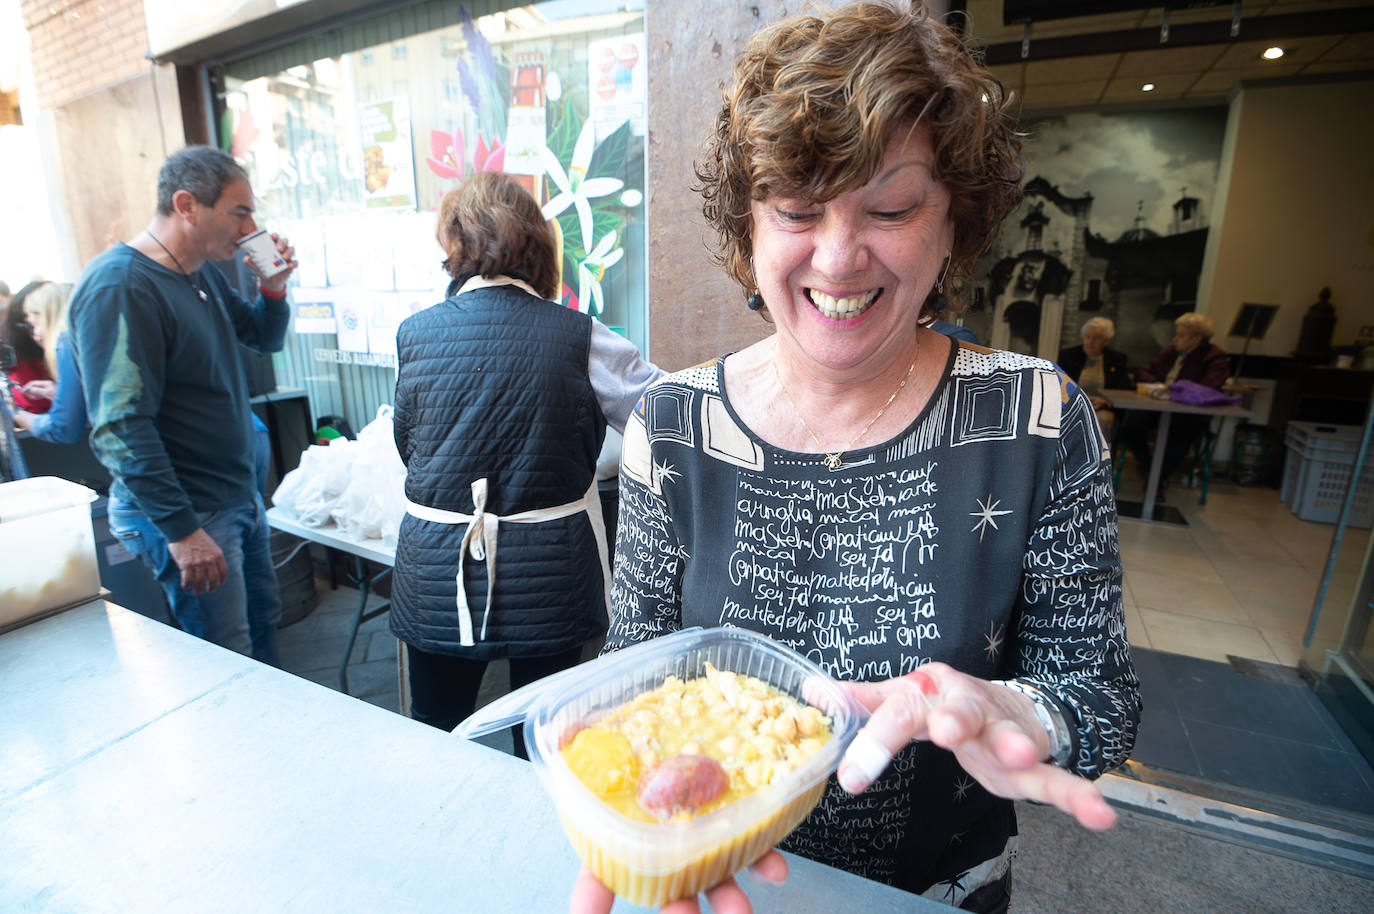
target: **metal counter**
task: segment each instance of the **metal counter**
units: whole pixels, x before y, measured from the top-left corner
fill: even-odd
[[[579,864],[529,763],[474,743],[470,743],[194,638],[113,604],[97,601],[0,636],[0,902],[5,911],[212,911],[449,912],[564,911]],[[744,883],[759,912],[942,911],[938,904],[794,856],[791,877],[781,888]],[[620,901],[616,911],[639,910]]]

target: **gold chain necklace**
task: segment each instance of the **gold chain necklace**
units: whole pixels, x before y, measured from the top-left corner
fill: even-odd
[[[838,452],[828,452],[814,431],[803,416],[782,380],[776,364],[775,351],[770,360],[775,377],[783,394],[794,414],[811,438],[824,454],[823,461],[826,467],[831,470],[838,470],[842,465],[842,454],[852,448],[869,430],[884,413],[904,388],[914,369],[917,360],[915,356],[896,389],[868,423]]]

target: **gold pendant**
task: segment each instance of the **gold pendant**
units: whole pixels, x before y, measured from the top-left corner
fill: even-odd
[[[842,465],[841,453],[827,453],[822,461],[831,471],[840,469]]]

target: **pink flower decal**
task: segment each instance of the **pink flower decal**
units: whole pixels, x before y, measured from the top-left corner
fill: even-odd
[[[461,163],[464,156],[463,135],[460,129],[451,135],[440,130],[431,130],[431,155],[426,161],[432,172],[443,178],[461,178],[464,170]]]
[[[244,110],[239,113],[238,121],[235,128],[231,144],[230,155],[240,161],[245,161],[249,158],[251,144],[256,140],[260,133],[255,124],[251,111]]]
[[[503,172],[505,150],[499,137],[493,139],[491,147],[487,147],[481,134],[479,132],[476,154],[474,158],[475,171]]]
[[[441,178],[456,178],[461,180],[471,168],[472,172],[486,171],[503,172],[505,149],[499,138],[494,138],[489,148],[479,132],[473,158],[470,163],[467,158],[464,134],[461,129],[457,129],[451,134],[437,130],[431,130],[431,155],[425,159],[431,171]]]

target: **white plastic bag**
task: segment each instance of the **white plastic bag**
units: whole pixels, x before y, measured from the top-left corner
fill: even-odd
[[[273,505],[292,515],[303,525],[313,527],[321,526],[331,521],[331,513],[350,481],[352,458],[357,442],[342,438],[333,439],[328,446],[311,445],[302,453],[299,465],[285,475],[273,495]]]
[[[384,405],[378,409],[377,417],[360,431],[353,451],[349,482],[330,512],[342,534],[359,538],[377,538],[394,546],[405,508],[404,483],[406,470],[395,445],[391,406]]]

